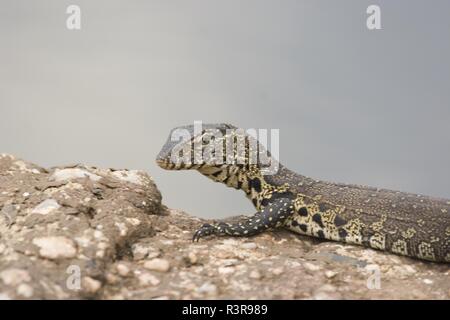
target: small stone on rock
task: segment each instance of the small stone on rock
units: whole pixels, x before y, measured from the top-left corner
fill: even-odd
[[[250,272],[249,276],[251,279],[255,279],[257,280],[262,278],[261,273],[259,271],[255,270],[254,270]]]
[[[149,253],[149,248],[140,244],[134,244],[132,247],[133,259],[136,260],[141,260],[147,257]]]
[[[17,294],[23,297],[28,298],[32,297],[32,296],[34,292],[33,288],[30,285],[26,284],[20,284],[17,288],[16,293],[17,291]]]
[[[218,270],[219,274],[225,275],[232,274],[235,272],[235,268],[231,266],[226,266],[224,267],[219,267]]]
[[[45,215],[51,213],[51,212],[60,208],[60,206],[55,199],[47,199],[34,208],[31,212],[37,214]]]
[[[27,271],[21,269],[11,268],[12,269],[7,269],[0,272],[0,279],[5,283],[3,284],[14,286],[18,285],[24,282],[28,282],[32,279]]]
[[[93,294],[97,292],[101,287],[102,286],[101,282],[97,280],[90,277],[84,277],[82,283],[82,287],[84,290],[85,291]]]
[[[330,270],[328,270],[325,272],[325,276],[328,278],[332,278],[336,276],[337,274],[338,273]]]
[[[243,243],[241,246],[242,248],[247,249],[256,249],[257,247],[256,243],[252,242],[247,242],[249,243]]]
[[[63,181],[81,178],[86,178],[87,176],[90,180],[94,181],[97,181],[101,179],[101,177],[86,170],[85,170],[78,168],[67,168],[65,169],[56,169],[55,171],[49,179],[51,181]]]
[[[153,275],[149,273],[144,273],[140,275],[139,276],[139,281],[141,285],[146,286],[150,285],[155,286],[159,285],[160,284],[160,280],[156,277]]]
[[[43,257],[50,259],[68,258],[72,258],[76,256],[77,251],[75,247],[74,242],[70,239],[66,237],[60,236],[50,236],[48,237],[34,238],[32,242],[37,246],[40,247],[39,255]]]
[[[190,264],[195,264],[198,262],[198,258],[197,255],[193,252],[189,252],[187,256],[187,259]]]
[[[145,268],[154,271],[163,272],[167,272],[170,268],[170,264],[168,260],[156,258],[145,262],[144,265]]]
[[[116,268],[119,275],[123,276],[124,277],[128,275],[130,271],[129,267],[126,265],[122,263],[121,263],[119,264],[118,264]]]
[[[277,275],[277,276],[282,274],[284,271],[285,270],[281,267],[277,267],[277,268],[272,269],[272,273],[275,275]]]
[[[216,295],[218,290],[216,285],[213,284],[208,282],[209,283],[204,283],[203,285],[196,289],[198,293],[203,293],[209,295]]]
[[[303,262],[303,267],[308,270],[311,271],[317,271],[321,269],[321,267],[317,265],[307,262],[305,262],[304,264]]]

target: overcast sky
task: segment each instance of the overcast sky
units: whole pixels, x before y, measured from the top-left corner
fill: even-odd
[[[389,1],[282,0],[162,1],[1,0],[0,15],[0,150],[45,166],[69,164],[78,162],[106,167],[144,169],[153,176],[161,191],[166,204],[202,217],[220,217],[253,212],[252,206],[242,193],[212,182],[195,172],[167,172],[156,166],[154,160],[172,127],[193,123],[194,119],[206,122],[228,122],[244,128],[280,128],[280,158],[284,164],[302,174],[326,180],[364,184],[450,198],[450,0],[420,1],[405,0]],[[380,5],[382,30],[369,31],[366,26],[366,9],[371,3]],[[81,30],[68,30],[66,9],[72,3],[81,7]]]

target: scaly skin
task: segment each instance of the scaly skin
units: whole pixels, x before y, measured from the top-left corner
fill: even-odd
[[[203,131],[195,136],[193,126],[178,127],[174,129],[186,129],[193,138],[182,143],[184,149],[193,151],[191,157],[176,161],[171,159],[170,154],[181,143],[168,140],[157,157],[157,163],[163,168],[170,170],[194,169],[213,180],[244,191],[257,210],[256,214],[236,224],[231,224],[222,222],[213,225],[205,224],[194,235],[194,241],[208,235],[251,236],[272,228],[283,227],[300,234],[365,246],[415,258],[438,262],[450,262],[450,200],[363,186],[334,183],[315,180],[298,174],[280,165],[277,174],[265,174],[260,163],[250,164],[247,156],[252,150],[250,136],[230,130],[238,128],[227,124],[203,124]],[[246,138],[245,153],[246,162],[237,165],[237,153],[235,148],[234,163],[213,163],[203,160],[192,165],[195,151],[193,142],[209,140],[211,128],[222,134],[222,138],[214,140],[222,142],[231,137],[242,137]],[[201,145],[201,152],[205,152],[205,145]]]

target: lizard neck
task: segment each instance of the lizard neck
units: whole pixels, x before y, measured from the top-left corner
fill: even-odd
[[[200,167],[198,171],[213,181],[223,183],[229,187],[243,191],[257,209],[260,210],[266,206],[269,202],[281,197],[294,198],[300,195],[311,198],[317,195],[317,191],[314,186],[317,184],[317,181],[308,177],[298,174],[279,164],[277,172],[273,174],[263,174],[259,168],[255,167],[246,167],[229,165]]]

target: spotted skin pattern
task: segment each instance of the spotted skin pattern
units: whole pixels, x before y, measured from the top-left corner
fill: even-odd
[[[277,199],[272,203],[265,207],[259,212],[245,220],[236,224],[233,224],[221,222],[215,225],[205,224],[194,234],[193,240],[197,241],[202,237],[213,234],[218,235],[241,236],[250,236],[255,235],[263,231],[268,229],[281,227],[287,218],[292,215],[293,209],[291,202],[285,199]]]
[[[260,164],[253,164],[248,161],[243,164],[230,163],[174,163],[168,155],[175,146],[169,139],[157,157],[157,162],[162,168],[170,170],[195,169],[214,181],[223,183],[230,187],[243,191],[256,208],[257,213],[240,222],[233,224],[222,222],[215,224],[205,224],[193,235],[194,242],[208,235],[251,236],[269,229],[283,227],[300,234],[369,247],[415,258],[438,262],[450,263],[450,200],[365,186],[326,182],[312,179],[298,174],[279,164],[279,169],[275,174],[265,175]],[[215,140],[220,142],[237,135],[234,131],[236,127],[226,124],[211,124],[203,126],[204,130],[197,136],[193,136],[189,143],[203,139],[209,128],[217,129],[223,134],[222,138]],[[251,151],[251,143],[246,143],[245,154],[247,158]],[[193,132],[192,126],[181,127]],[[247,140],[253,139],[246,135]]]

